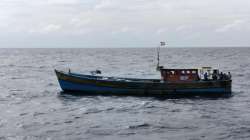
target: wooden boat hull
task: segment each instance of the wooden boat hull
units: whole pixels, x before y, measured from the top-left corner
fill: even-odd
[[[63,91],[74,91],[81,92],[81,94],[94,94],[117,95],[125,95],[148,96],[154,96],[183,95],[187,96],[202,95],[220,95],[231,94],[231,80],[202,81],[184,82],[163,82],[159,80],[155,79],[140,79],[124,78],[122,79],[109,77],[107,78],[98,76],[84,75],[71,73],[67,73],[60,71],[55,70],[59,83]]]

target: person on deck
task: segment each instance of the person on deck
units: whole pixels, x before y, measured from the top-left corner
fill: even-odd
[[[208,76],[207,71],[204,75],[204,80],[208,81],[206,80],[208,80]]]
[[[225,75],[221,72],[219,75],[219,80],[223,80],[224,76]]]
[[[230,81],[232,77],[230,72],[228,72],[228,78]]]
[[[214,80],[218,80],[216,79],[218,78],[216,73],[214,72],[212,75],[212,79]]]

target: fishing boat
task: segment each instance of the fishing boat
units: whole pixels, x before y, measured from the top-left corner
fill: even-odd
[[[159,65],[159,55],[160,49],[157,49],[157,58],[158,62],[157,65],[157,69],[161,75],[161,79],[146,79],[130,78],[114,77],[100,76],[93,74],[81,74],[68,71],[67,72],[63,71],[55,70],[56,75],[60,85],[63,91],[68,91],[79,94],[86,95],[94,95],[98,94],[107,95],[124,95],[147,96],[179,96],[177,95],[186,96],[196,96],[209,95],[213,96],[224,95],[230,95],[232,85],[231,74],[225,74],[221,72],[217,69],[213,69],[210,67],[204,67],[200,69],[167,69]],[[161,46],[166,45],[161,42]],[[101,73],[101,71],[96,71],[96,73]]]

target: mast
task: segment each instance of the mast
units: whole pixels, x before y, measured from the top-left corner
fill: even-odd
[[[164,67],[162,66],[160,66],[160,48],[161,46],[165,46],[167,44],[164,42],[160,42],[159,48],[158,46],[157,49],[157,65],[156,70],[158,71]]]
[[[159,70],[159,66],[160,56],[159,55],[160,47],[157,47],[157,65],[156,69]]]

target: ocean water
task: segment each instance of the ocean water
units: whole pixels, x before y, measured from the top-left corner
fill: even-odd
[[[169,68],[198,68],[204,66],[210,66],[218,68],[226,72],[231,71],[233,80],[233,96],[226,98],[205,98],[197,97],[193,98],[161,99],[150,97],[143,97],[93,96],[75,96],[67,94],[60,94],[61,90],[54,73],[54,69],[67,70],[70,68],[72,72],[88,73],[92,70],[98,69],[102,70],[103,75],[142,78],[160,78],[159,73],[155,71],[156,63],[156,50],[152,48],[130,49],[122,49],[0,49],[0,140],[22,140],[45,139],[51,140],[88,139],[101,139],[105,140],[116,139],[137,139],[149,140],[153,139],[157,140],[164,139],[179,140],[183,139],[187,140],[236,139],[250,140],[250,48],[165,48],[161,50],[161,64]]]

